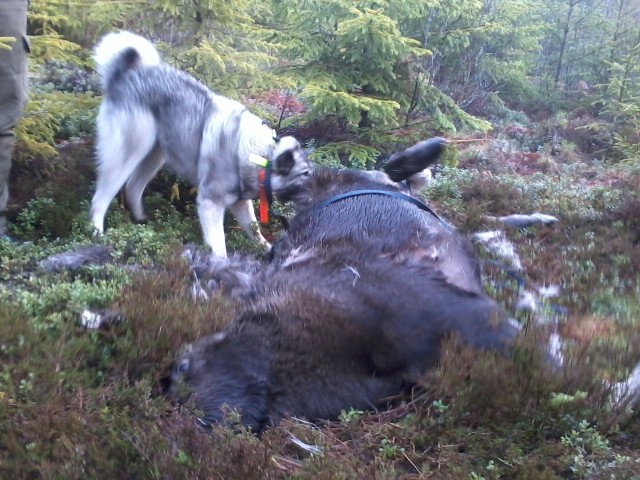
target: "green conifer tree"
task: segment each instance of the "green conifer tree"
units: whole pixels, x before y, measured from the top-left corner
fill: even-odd
[[[318,148],[318,153],[333,163],[340,157],[350,165],[363,167],[372,163],[383,148],[391,149],[402,139],[398,127],[408,127],[416,118],[421,128],[419,135],[425,136],[427,130],[455,131],[457,126],[467,125],[485,130],[489,125],[467,114],[433,85],[427,71],[431,52],[414,26],[427,17],[429,9],[438,6],[433,0],[410,2],[398,0],[377,1],[317,0],[272,0],[274,41],[282,45],[282,56],[286,59],[280,70],[297,82],[301,95],[309,104],[308,116],[315,120],[319,118],[334,119],[346,139],[337,138],[338,142]]]

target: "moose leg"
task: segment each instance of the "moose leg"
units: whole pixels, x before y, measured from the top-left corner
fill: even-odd
[[[438,161],[448,141],[442,138],[437,137],[432,139],[420,142],[406,149],[391,156],[383,165],[383,169],[392,181],[399,182],[406,180],[430,167]]]

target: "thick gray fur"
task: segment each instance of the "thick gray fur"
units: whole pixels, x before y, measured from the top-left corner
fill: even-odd
[[[105,215],[111,201],[124,185],[126,203],[136,221],[146,221],[141,198],[146,186],[164,164],[181,177],[198,188],[198,212],[205,241],[217,255],[226,256],[223,223],[224,211],[229,208],[247,234],[260,243],[269,246],[258,229],[251,199],[257,198],[259,192],[258,175],[259,167],[251,160],[260,157],[269,159],[273,166],[271,185],[274,192],[302,181],[312,168],[306,153],[293,137],[284,137],[278,143],[274,139],[274,132],[242,104],[217,94],[189,75],[164,63],[155,48],[148,40],[129,32],[107,34],[96,47],[95,56],[105,93],[97,121],[97,183],[90,214],[91,221],[97,232],[103,233]]]

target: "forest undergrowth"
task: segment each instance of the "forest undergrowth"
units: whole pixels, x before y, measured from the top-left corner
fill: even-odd
[[[11,173],[9,213],[11,240],[0,238],[0,479],[437,479],[462,480],[640,479],[640,412],[611,408],[611,383],[623,379],[640,359],[640,150],[639,146],[640,38],[636,32],[640,11],[638,1],[524,0],[449,2],[434,1],[304,0],[204,1],[31,0],[28,21],[30,43],[30,100],[16,132],[18,145]],[[392,153],[428,136],[445,136],[453,141],[424,194],[436,211],[467,235],[504,228],[497,217],[538,212],[558,218],[558,223],[504,230],[523,267],[515,276],[507,261],[475,245],[483,260],[484,286],[528,332],[512,358],[470,349],[454,338],[446,341],[439,367],[426,373],[417,387],[389,400],[379,411],[344,410],[337,421],[315,423],[291,418],[257,436],[248,431],[201,427],[197,412],[172,403],[164,396],[165,379],[181,346],[222,328],[235,317],[237,306],[219,294],[205,301],[193,295],[193,276],[182,254],[186,245],[203,247],[193,188],[163,170],[151,183],[143,199],[150,221],[134,225],[119,198],[109,208],[106,235],[94,238],[87,217],[95,183],[94,131],[101,90],[90,51],[103,34],[124,28],[151,38],[165,61],[192,75],[217,92],[240,101],[279,130],[315,149],[313,160],[324,166],[372,169]],[[73,269],[52,270],[46,260],[56,254],[97,244],[109,247],[109,261]],[[553,329],[564,339],[565,370],[551,373],[530,347]],[[266,253],[248,239],[229,216],[225,221],[228,250],[263,257]],[[260,227],[270,242],[281,234],[281,225],[275,221]],[[521,311],[523,299],[536,308]]]
[[[586,156],[568,140],[552,151],[539,124],[524,132],[498,127],[483,140],[456,146],[457,167],[440,167],[425,193],[434,208],[467,234],[498,228],[488,216],[540,212],[558,217],[558,224],[506,231],[522,259],[524,287],[489,262],[484,268],[486,289],[524,324],[541,320],[557,322],[565,340],[569,367],[562,374],[551,374],[530,354],[509,358],[470,350],[453,339],[447,342],[439,368],[425,374],[421,387],[389,401],[389,408],[377,412],[345,411],[338,421],[314,424],[292,418],[260,435],[218,428],[206,431],[196,422],[196,413],[170,403],[163,395],[162,383],[180,346],[219,329],[233,318],[234,305],[220,296],[205,302],[195,300],[191,291],[192,277],[181,254],[184,243],[201,243],[192,190],[165,172],[154,181],[144,201],[152,219],[147,225],[133,225],[120,201],[109,210],[107,235],[92,239],[86,216],[93,185],[93,156],[90,140],[64,145],[53,163],[34,164],[14,170],[13,242],[0,239],[0,477],[5,478],[231,478],[522,479],[581,479],[640,478],[640,430],[637,413],[612,411],[607,401],[607,380],[622,379],[636,362],[640,342],[638,273],[640,264],[640,197],[637,182]],[[50,273],[39,263],[50,255],[97,242],[113,247],[111,264]],[[521,289],[557,285],[559,295],[539,302],[535,313],[517,313],[515,307]],[[228,242],[232,251],[263,255],[227,218]],[[82,322],[88,312],[118,311],[117,321],[96,330]],[[278,224],[262,227],[271,240],[279,234]],[[537,141],[537,155],[526,155]]]

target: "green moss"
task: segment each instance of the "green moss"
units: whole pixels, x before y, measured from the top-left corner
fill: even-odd
[[[14,231],[31,243],[0,243],[0,478],[100,478],[359,479],[363,478],[534,479],[599,478],[610,473],[622,478],[638,478],[637,450],[640,442],[637,413],[624,423],[608,412],[602,378],[620,378],[632,363],[640,342],[637,325],[640,309],[637,197],[631,188],[575,188],[570,172],[564,179],[499,172],[489,176],[479,170],[443,168],[427,194],[438,211],[468,232],[492,227],[484,216],[539,211],[560,216],[561,223],[549,229],[535,227],[509,234],[524,259],[526,282],[538,284],[558,283],[563,287],[560,297],[548,300],[548,313],[555,304],[569,309],[572,316],[560,319],[567,330],[584,316],[595,317],[606,326],[585,341],[574,339],[568,351],[573,367],[570,375],[551,375],[539,366],[544,362],[534,353],[538,335],[529,334],[511,359],[472,350],[453,340],[444,344],[441,367],[425,375],[419,388],[391,401],[389,409],[378,412],[345,411],[340,420],[314,426],[291,418],[260,436],[218,428],[202,430],[190,409],[173,405],[163,396],[162,383],[180,346],[225,326],[234,316],[236,306],[220,297],[197,303],[190,293],[191,277],[180,256],[184,242],[202,243],[193,197],[183,188],[180,199],[171,199],[172,176],[159,175],[144,200],[151,220],[145,225],[134,225],[117,201],[111,207],[106,235],[93,240],[85,218],[91,193],[90,180],[79,181],[77,189],[64,188],[64,180],[90,152],[84,147],[65,153],[62,164],[39,180],[38,193],[31,202],[18,190],[20,208],[14,220]],[[44,257],[94,242],[114,246],[113,265],[84,267],[74,272],[46,273],[37,267]],[[484,268],[487,289],[512,311],[518,285],[500,269]],[[118,310],[126,320],[107,329],[87,330],[79,320],[84,309]],[[226,219],[229,250],[262,254],[261,247],[248,239],[230,217]],[[271,241],[281,233],[277,220],[259,228]],[[291,436],[320,449],[314,454],[294,444]]]

